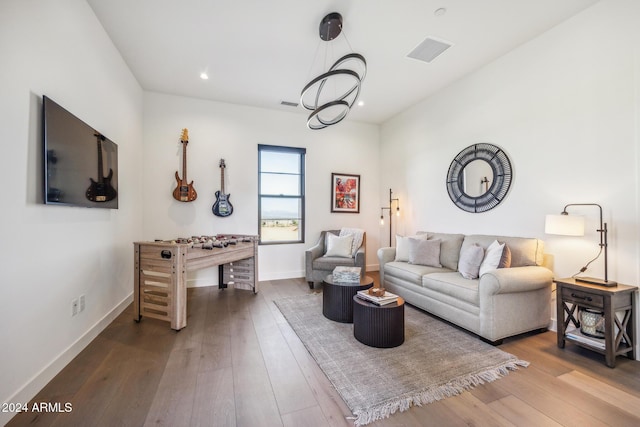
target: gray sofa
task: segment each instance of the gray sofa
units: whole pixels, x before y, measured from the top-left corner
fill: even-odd
[[[389,291],[399,295],[409,303],[472,332],[495,345],[501,342],[503,338],[534,330],[546,330],[550,320],[550,301],[552,286],[552,272],[543,265],[543,243],[540,239],[512,237],[419,232],[416,238],[441,241],[439,259],[441,267],[413,264],[407,261],[396,261],[396,248],[392,247],[379,249],[380,282]],[[480,246],[485,250],[495,240],[506,245],[511,253],[511,266],[486,272],[478,279],[466,279],[457,271],[461,253],[471,246]]]

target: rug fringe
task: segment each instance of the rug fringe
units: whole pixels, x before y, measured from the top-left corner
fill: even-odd
[[[516,370],[520,367],[525,367],[529,366],[529,362],[520,359],[507,362],[499,366],[480,373],[466,376],[455,380],[448,383],[407,396],[398,398],[380,405],[359,411],[354,412],[356,419],[354,423],[355,426],[364,426],[380,419],[387,418],[394,413],[398,411],[402,412],[407,410],[412,406],[419,406],[441,400],[445,398],[457,395],[474,387],[482,384],[492,382],[507,375],[511,371]]]

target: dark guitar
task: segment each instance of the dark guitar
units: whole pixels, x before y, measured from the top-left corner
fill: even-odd
[[[105,139],[105,137],[98,133],[93,134],[97,138],[98,161],[98,177],[97,181],[90,178],[91,183],[86,192],[87,199],[93,202],[107,202],[112,200],[117,197],[117,192],[110,183],[113,176],[113,170],[109,169],[109,175],[105,177],[103,174],[103,166],[102,143]]]
[[[187,155],[188,133],[188,129],[184,128],[182,132],[181,141],[183,148],[183,176],[181,180],[178,171],[175,172],[175,176],[177,183],[177,187],[174,189],[173,194],[174,199],[183,202],[189,202],[193,201],[197,198],[197,194],[193,186],[193,181],[188,182],[187,177]]]
[[[225,163],[224,159],[221,159],[219,166],[221,170],[221,190],[215,192],[216,200],[212,207],[212,211],[214,215],[221,217],[225,217],[230,216],[233,212],[233,207],[229,201],[230,195],[225,193],[224,184],[224,175]]]

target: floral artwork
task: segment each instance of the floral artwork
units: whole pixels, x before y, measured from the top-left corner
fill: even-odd
[[[360,175],[343,174],[337,173],[332,173],[331,208],[331,212],[359,213],[360,203]]]

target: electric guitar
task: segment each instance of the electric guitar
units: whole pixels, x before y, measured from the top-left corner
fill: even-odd
[[[103,176],[103,166],[102,143],[105,139],[105,137],[97,132],[93,135],[97,138],[98,162],[98,180],[96,181],[90,178],[91,183],[89,188],[86,191],[86,195],[87,199],[93,202],[107,202],[112,200],[117,197],[117,192],[110,183],[113,176],[113,170],[109,169],[109,175],[106,177]]]
[[[233,213],[233,207],[229,201],[230,195],[225,193],[224,186],[224,175],[225,163],[224,159],[221,159],[219,165],[221,172],[221,190],[215,192],[216,200],[212,207],[212,211],[214,215],[221,217],[227,217]]]
[[[175,176],[177,183],[177,187],[174,189],[173,194],[174,199],[183,202],[189,202],[193,201],[197,198],[197,194],[193,186],[193,180],[189,183],[187,179],[187,155],[188,133],[188,129],[184,128],[182,132],[181,141],[183,148],[183,178],[181,179],[177,171],[175,172]]]

